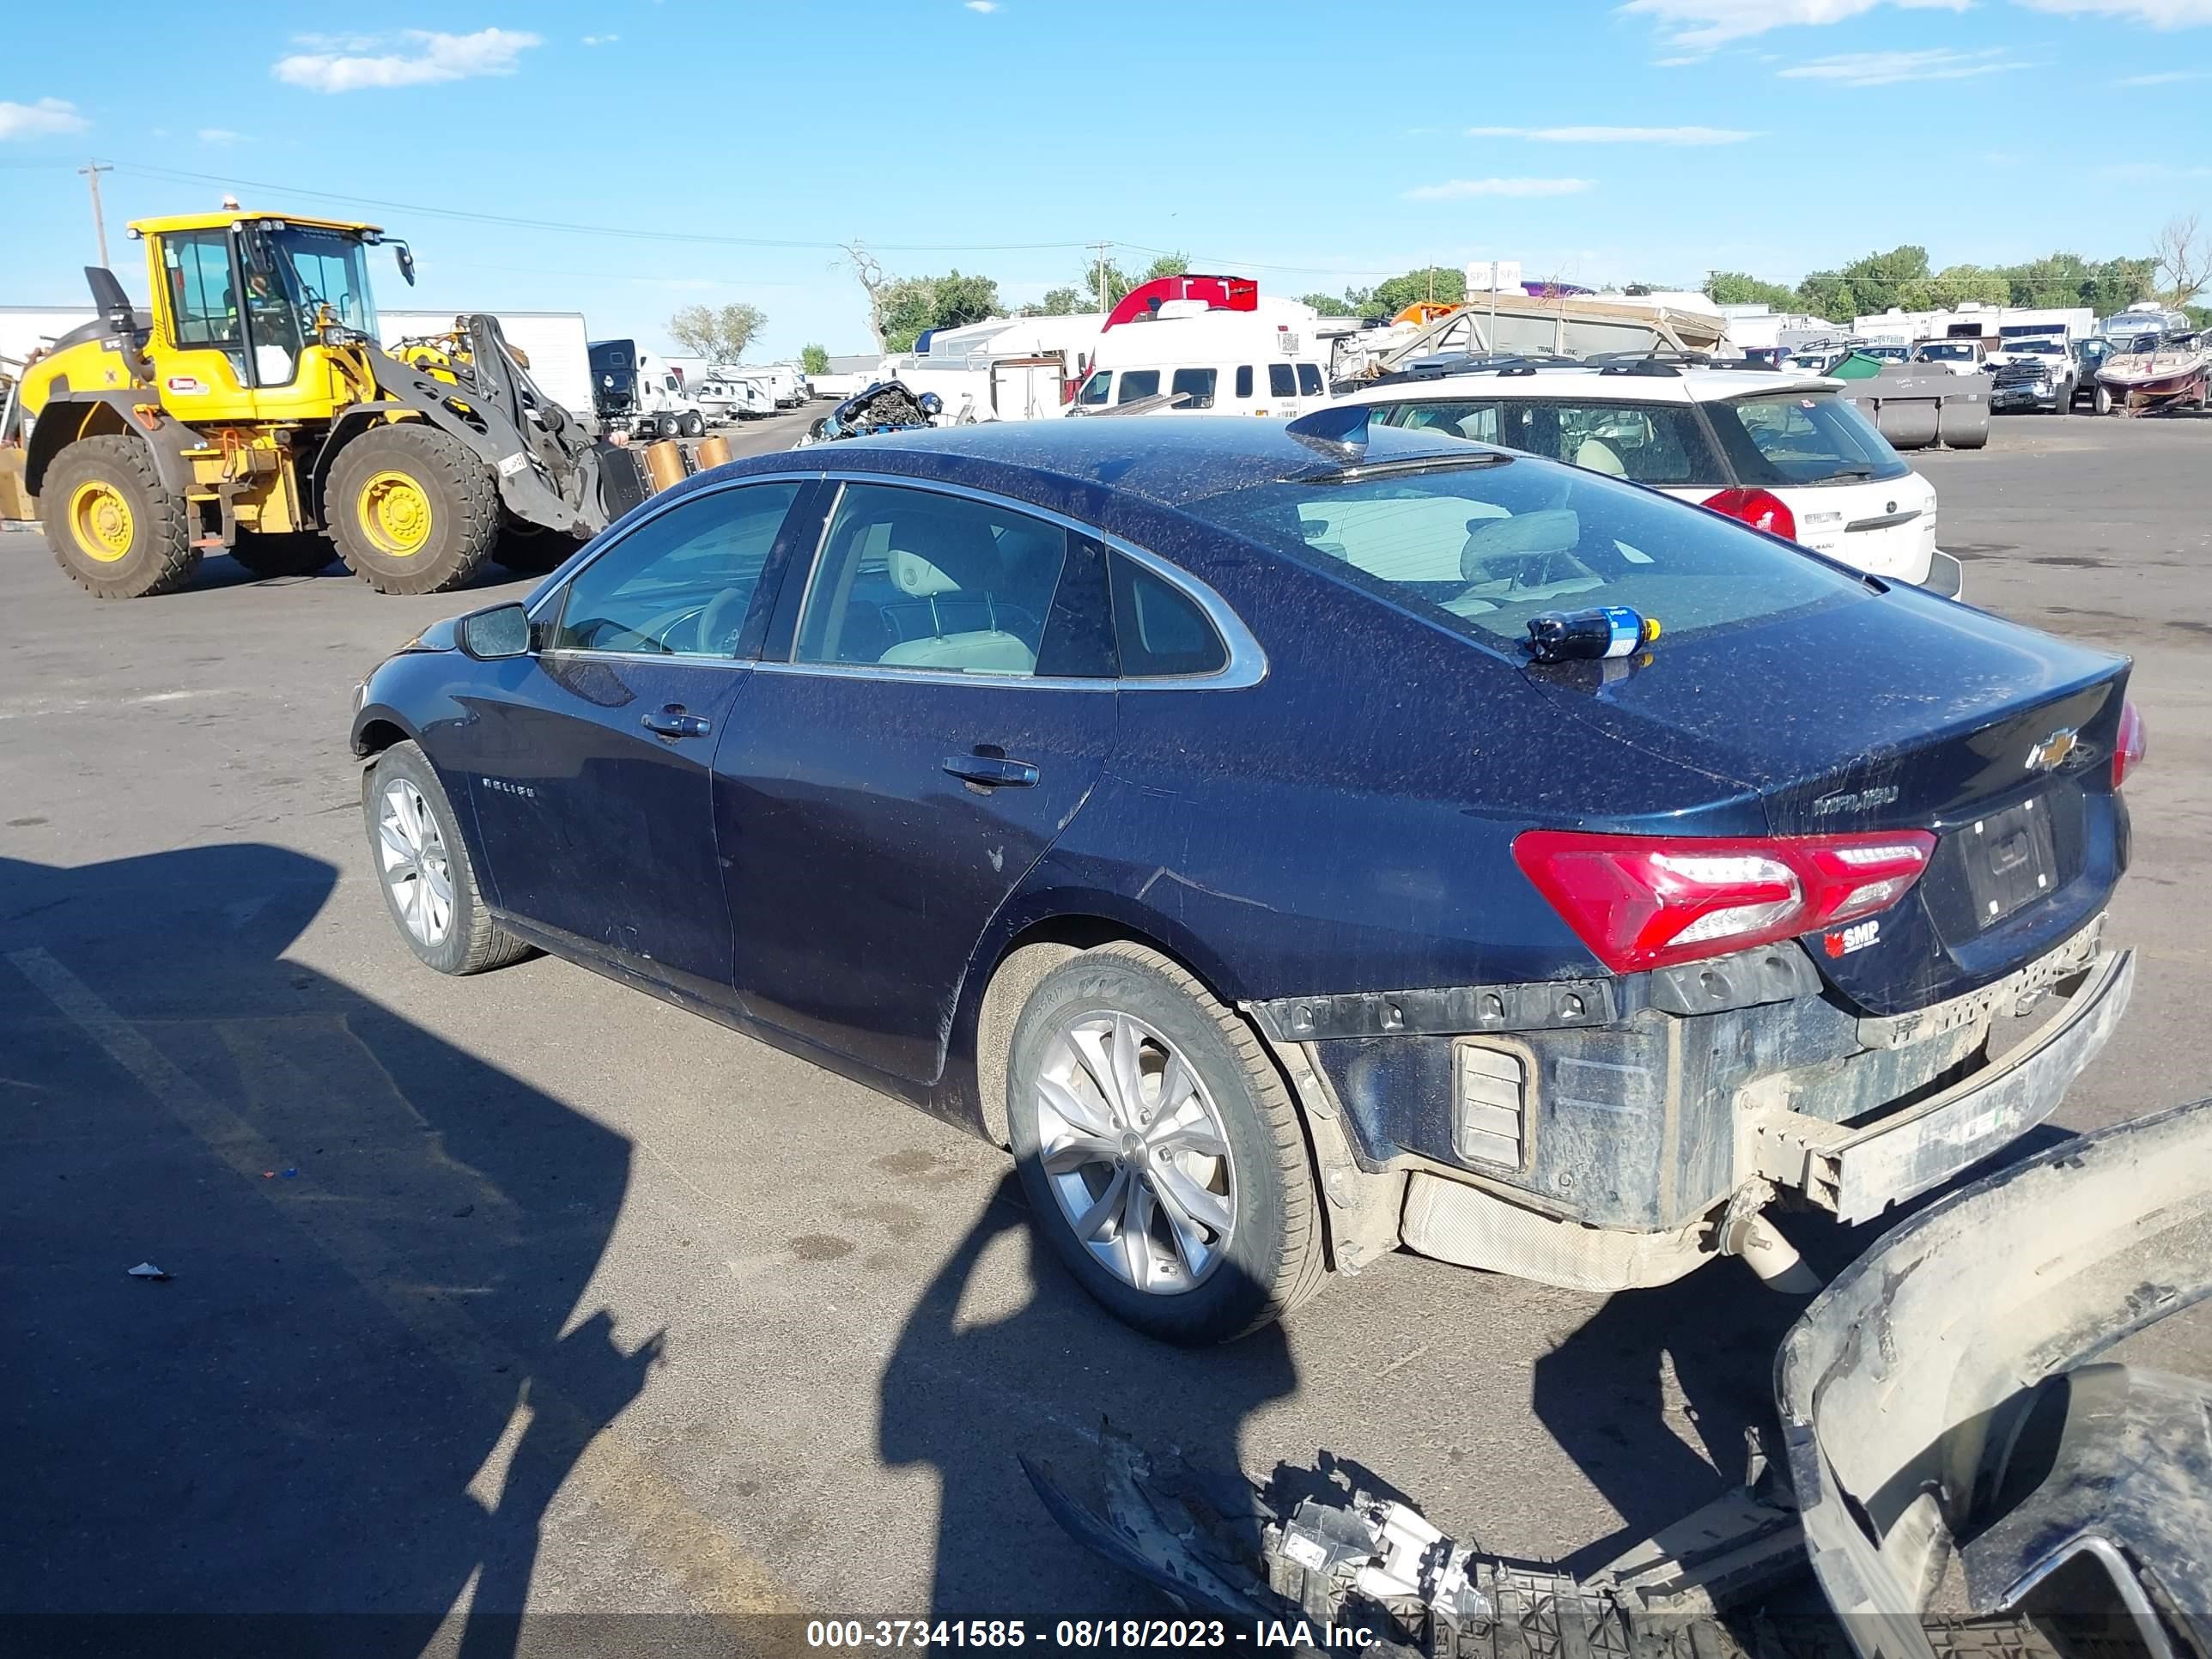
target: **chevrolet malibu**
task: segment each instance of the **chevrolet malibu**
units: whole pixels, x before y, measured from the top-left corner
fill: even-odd
[[[368,679],[352,720],[370,857],[401,939],[431,969],[465,975],[542,949],[797,1053],[1010,1148],[1044,1237],[1091,1295],[1133,1326],[1182,1342],[1233,1337],[1397,1248],[1558,1285],[1602,1290],[1665,1283],[1728,1253],[1780,1283],[1802,1273],[1765,1212],[1779,1200],[1860,1222],[1984,1159],[2047,1115],[2121,1017],[2132,964],[2101,933],[2129,843],[2120,786],[2144,746],[2124,662],[1834,562],[1698,507],[1583,469],[1325,411],[1293,423],[1122,419],[925,430],[735,462],[653,497],[581,550],[529,597],[433,626]]]

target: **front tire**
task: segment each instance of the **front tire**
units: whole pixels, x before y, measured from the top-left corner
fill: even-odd
[[[1321,1285],[1324,1265],[1321,1223],[1302,1124],[1280,1078],[1251,1030],[1178,964],[1136,944],[1115,943],[1073,957],[1040,982],[1016,1024],[1007,1070],[1010,1140],[1037,1228],[1086,1291],[1125,1322],[1156,1338],[1188,1346],[1227,1341],[1275,1322]]]
[[[440,973],[461,976],[501,966],[528,954],[529,948],[496,926],[485,905],[453,807],[436,772],[417,744],[406,740],[385,751],[369,770],[362,806],[370,854],[388,912],[402,939],[419,960]]]
[[[348,441],[331,469],[325,492],[325,517],[340,554],[354,574],[380,592],[412,595],[447,591],[473,580],[490,556],[498,531],[498,500],[489,466],[459,438],[420,421],[374,427]]]
[[[70,579],[101,599],[146,597],[175,592],[188,584],[202,556],[191,544],[188,518],[182,501],[163,487],[149,450],[137,436],[109,434],[78,440],[63,449],[46,469],[39,497],[43,529],[57,562]]]
[[[2114,401],[2109,389],[2100,383],[2094,389],[2092,401],[2094,413],[2099,416],[2109,415],[2113,411]]]
[[[327,567],[338,554],[331,540],[319,533],[304,532],[263,534],[241,529],[237,532],[229,552],[233,559],[258,580],[310,575]]]

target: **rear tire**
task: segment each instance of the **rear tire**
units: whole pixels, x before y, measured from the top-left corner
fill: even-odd
[[[1281,1079],[1251,1029],[1175,962],[1134,943],[1116,943],[1079,954],[1047,975],[1030,997],[1015,1027],[1007,1069],[1009,1139],[1037,1229],[1085,1291],[1121,1320],[1152,1336],[1186,1346],[1224,1342],[1271,1324],[1313,1293],[1325,1279],[1322,1224],[1303,1126]],[[1176,1066],[1194,1086],[1164,1119],[1164,1093]],[[1109,1092],[1085,1054],[1098,1043],[1104,1070],[1135,1081]],[[1076,1217],[1095,1207],[1103,1218],[1079,1237]],[[1112,1063],[1121,1036],[1129,1041],[1126,1073]],[[1143,1188],[1135,1212],[1111,1194]],[[1203,1239],[1200,1259],[1185,1239]]]
[[[678,422],[678,436],[697,438],[703,436],[705,432],[705,422],[701,416],[693,413],[683,415]]]
[[[489,467],[460,439],[420,421],[374,427],[348,441],[331,469],[325,492],[325,516],[339,553],[354,574],[380,592],[411,595],[445,592],[473,580],[490,556],[498,530],[499,503]]]
[[[2110,415],[2113,410],[2113,399],[2108,388],[2100,383],[2095,388],[2092,396],[2093,410],[2097,416]]]
[[[188,583],[202,556],[192,545],[185,502],[163,487],[148,446],[133,434],[111,434],[78,440],[62,450],[46,469],[39,495],[42,527],[57,562],[70,579],[101,599],[146,597],[174,592]]]
[[[337,556],[337,550],[328,538],[318,532],[263,533],[240,529],[229,550],[232,558],[257,579],[310,575],[327,567]]]
[[[421,962],[443,975],[466,975],[505,965],[529,954],[531,948],[498,927],[485,907],[465,843],[459,834],[456,814],[436,772],[418,744],[404,740],[382,753],[369,771],[362,808],[371,860],[390,916],[403,939]]]

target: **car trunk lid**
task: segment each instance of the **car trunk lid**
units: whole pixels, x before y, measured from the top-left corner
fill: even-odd
[[[1924,876],[1904,901],[1869,921],[1803,941],[1832,984],[1873,1013],[1899,1012],[1977,988],[2043,954],[2100,914],[2125,857],[2125,824],[2110,776],[2128,664],[1902,586],[1882,597],[1656,642],[1631,663],[1565,663],[1523,671],[1556,704],[1635,749],[1692,765],[1757,793],[1773,834],[1800,836],[1921,828],[1939,836]]]

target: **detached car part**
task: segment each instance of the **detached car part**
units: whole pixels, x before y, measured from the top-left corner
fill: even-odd
[[[943,406],[935,392],[915,393],[902,382],[896,380],[874,383],[836,405],[830,413],[816,422],[797,447],[884,433],[928,428]]]
[[[2117,1340],[2212,1293],[2212,1098],[2063,1143],[1942,1200],[1876,1243],[1814,1302],[1787,1337],[1777,1364],[1788,1468],[1769,1467],[1754,1435],[1746,1481],[1583,1577],[1453,1541],[1407,1504],[1323,1478],[1324,1497],[1282,1498],[1171,1464],[1159,1470],[1123,1435],[1103,1435],[1103,1513],[1079,1502],[1047,1466],[1020,1460],[1047,1508],[1076,1539],[1194,1610],[1224,1619],[1376,1629],[1403,1650],[1438,1656],[1559,1652],[1627,1656],[1739,1651],[1746,1626],[1714,1621],[1811,1570],[1841,1623],[1790,1644],[1871,1659],[1924,1659],[1963,1650],[2139,1651],[2161,1659],[2212,1655],[2212,1386],[2092,1358]],[[1927,1611],[1955,1549],[1973,1619],[1936,1620]]]

